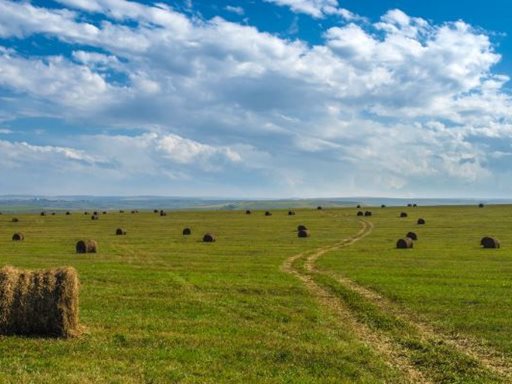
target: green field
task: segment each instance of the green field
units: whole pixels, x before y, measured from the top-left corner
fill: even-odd
[[[356,208],[296,210],[297,216],[287,216],[287,211],[277,210],[268,218],[259,210],[248,216],[243,211],[170,212],[164,217],[151,213],[108,213],[95,222],[80,212],[43,216],[26,214],[0,216],[0,264],[32,269],[71,265],[78,270],[81,282],[80,317],[85,332],[79,338],[67,340],[0,336],[0,383],[383,383],[433,382],[438,383],[512,383],[512,230],[512,206],[488,206],[482,209],[469,207],[372,208],[373,216],[366,218],[355,217]],[[98,254],[76,255],[74,247],[77,240],[95,238],[100,246]],[[412,229],[420,236],[413,249],[397,250],[394,242]],[[494,235],[501,240],[502,249],[485,251],[478,246],[481,236]],[[298,223],[307,225],[313,235],[301,240],[295,235]],[[208,244],[200,241],[206,231],[217,235],[217,242]],[[26,238],[23,242],[11,242],[12,233],[22,231]],[[127,229],[127,236],[115,236],[116,227]],[[184,238],[182,228],[191,227],[192,235]],[[415,225],[418,217],[426,218],[426,226]],[[398,218],[400,210],[409,212],[409,218]],[[20,218],[18,223],[10,222],[13,216]]]

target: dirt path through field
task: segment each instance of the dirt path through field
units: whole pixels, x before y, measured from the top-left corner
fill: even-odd
[[[319,285],[310,277],[308,273],[301,272],[299,268],[295,268],[294,263],[303,257],[307,257],[305,266],[306,270],[314,270],[314,261],[326,253],[335,250],[347,247],[371,233],[373,226],[370,222],[365,221],[361,221],[362,226],[361,230],[354,235],[339,242],[333,245],[322,247],[313,251],[301,253],[290,257],[286,259],[282,266],[283,271],[293,275],[302,281],[311,294],[317,298],[324,308],[327,308],[335,313],[341,323],[350,328],[355,335],[367,345],[381,354],[389,365],[401,371],[408,383],[431,383],[421,371],[417,370],[408,358],[405,350],[400,346],[393,342],[390,338],[383,334],[375,331],[357,320],[341,300]]]

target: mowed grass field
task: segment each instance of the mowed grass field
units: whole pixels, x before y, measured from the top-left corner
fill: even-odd
[[[285,210],[274,210],[272,216],[266,218],[260,210],[248,215],[240,211],[170,212],[164,217],[144,211],[138,214],[110,212],[95,222],[81,212],[66,215],[4,214],[0,218],[0,264],[32,269],[71,265],[77,269],[81,281],[80,316],[84,331],[82,337],[67,340],[0,336],[0,383],[311,383],[508,382],[511,342],[512,206],[488,206],[481,209],[474,207],[371,208],[373,217],[356,218],[356,208],[296,210],[296,216],[288,216]],[[75,242],[89,238],[98,241],[98,254],[76,255]],[[420,236],[413,249],[397,250],[394,242],[412,229]],[[479,241],[483,235],[495,235],[503,242],[500,250],[480,250]],[[296,226],[304,223],[311,231],[311,238],[297,239]],[[218,239],[215,243],[201,243],[201,236],[212,231]],[[11,242],[12,233],[19,231],[26,235],[23,242]],[[365,228],[364,236],[351,243],[342,242]],[[126,236],[114,236],[118,226],[129,232]],[[182,228],[191,227],[192,235],[184,238]],[[425,226],[415,225],[418,216],[426,219]],[[410,217],[399,219],[400,211],[407,211]],[[19,218],[19,223],[11,223],[12,216]],[[290,260],[291,269],[282,267]]]

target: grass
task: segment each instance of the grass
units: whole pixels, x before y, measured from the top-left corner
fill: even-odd
[[[81,281],[80,314],[86,332],[81,338],[69,340],[15,337],[0,337],[0,383],[170,383],[253,383],[400,383],[406,381],[401,371],[386,364],[385,358],[362,340],[328,308],[324,308],[298,278],[282,271],[281,266],[288,257],[332,244],[357,232],[360,228],[355,209],[296,210],[297,216],[287,216],[287,211],[274,209],[272,217],[265,217],[261,210],[248,215],[240,211],[190,211],[170,212],[164,217],[151,213],[129,214],[110,213],[95,221],[82,214],[47,216],[21,214],[0,216],[0,262],[22,268],[45,268],[69,265],[77,268]],[[511,357],[512,256],[508,249],[512,244],[512,206],[487,206],[483,209],[468,207],[372,208],[373,233],[349,247],[327,253],[316,262],[319,270],[344,276],[390,299],[397,307],[434,326],[440,331],[470,337],[483,342]],[[303,268],[304,257],[293,264],[299,272],[310,277],[342,302],[359,322],[388,337],[407,352],[412,362],[435,383],[491,383],[501,381],[473,360],[442,343],[423,338],[408,324],[340,284],[328,274],[310,273]],[[88,238],[98,240],[99,254],[76,255],[74,251],[76,240]],[[411,230],[418,234],[419,239],[412,250],[395,250],[395,241]],[[481,250],[478,242],[483,235],[495,235],[504,247],[498,250]],[[304,223],[313,235],[305,240],[297,238],[295,228]],[[205,232],[214,232],[218,242],[207,244],[199,241]],[[12,242],[11,236],[16,230],[25,233],[25,242]],[[128,236],[114,236],[117,227],[127,229]],[[181,234],[184,227],[192,228],[192,235],[186,238]],[[415,225],[418,217],[426,218],[426,226]],[[409,218],[398,218],[400,211],[408,211]],[[14,215],[20,219],[19,223],[9,222]]]
[[[264,217],[262,211],[247,215],[242,212],[181,212],[162,217],[152,213],[128,214],[110,213],[95,221],[82,214],[46,216],[19,214],[20,223],[10,223],[10,216],[3,214],[0,229],[0,262],[22,268],[44,268],[71,264],[78,270],[81,281],[80,315],[87,332],[78,340],[58,340],[2,336],[0,346],[0,383],[84,383],[151,383],[288,382],[292,383],[345,382],[375,383],[401,381],[399,373],[385,365],[381,358],[346,329],[312,297],[297,279],[279,270],[284,259],[296,253],[336,241],[358,230],[357,221],[346,211],[298,210],[296,216],[288,217],[285,211],[276,211],[272,217]],[[99,254],[77,255],[74,251],[75,241],[91,237],[99,242]],[[295,229],[302,222],[309,227],[314,235],[307,239],[297,239]],[[217,243],[206,244],[199,241],[207,230],[217,235]],[[17,243],[10,240],[13,231],[23,231],[27,240]],[[185,239],[180,233],[185,226],[192,227],[192,235]],[[114,236],[117,226],[128,230],[128,236]]]

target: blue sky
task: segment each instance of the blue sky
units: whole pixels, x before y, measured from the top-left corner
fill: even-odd
[[[229,1],[184,0],[168,1],[82,0],[22,1],[0,0],[0,194],[34,194],[157,195],[258,197],[397,196],[410,197],[509,197],[512,190],[512,102],[509,78],[512,74],[512,7],[504,0],[452,2],[443,1],[329,0],[263,0]]]

